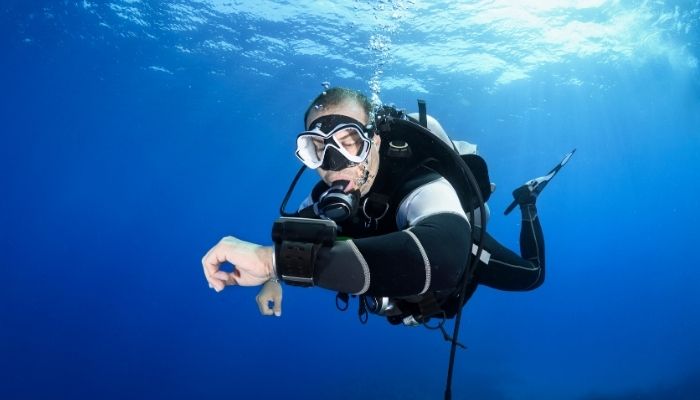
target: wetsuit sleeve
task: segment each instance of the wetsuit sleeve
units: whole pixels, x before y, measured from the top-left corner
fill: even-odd
[[[484,236],[484,249],[475,273],[476,278],[479,283],[501,290],[518,291],[532,290],[538,287],[543,283],[545,275],[545,250],[544,239],[535,203],[520,205],[521,221],[520,244],[521,256],[516,254],[498,242],[486,232]],[[477,249],[473,245],[473,252]],[[478,232],[473,236],[478,237]]]
[[[337,242],[331,249],[322,249],[317,257],[314,278],[314,282],[319,286],[340,292],[358,294],[368,294],[376,296],[399,297],[421,294],[426,292],[457,287],[456,286],[468,260],[468,249],[471,242],[469,225],[466,219],[450,213],[441,213],[426,217],[414,226],[404,230],[374,237]]]
[[[374,237],[338,242],[330,249],[322,249],[317,257],[314,281],[319,286],[346,293],[367,294],[376,296],[399,297],[421,294],[431,291],[455,288],[468,262],[471,239],[470,225],[459,203],[459,199],[446,181],[435,181],[413,191],[402,201],[397,213],[397,224],[403,230]]]

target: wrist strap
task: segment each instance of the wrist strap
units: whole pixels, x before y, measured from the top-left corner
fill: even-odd
[[[291,285],[309,287],[314,285],[313,279],[316,259],[320,248],[324,246],[331,247],[335,241],[337,229],[336,225],[333,221],[290,217],[281,217],[273,225],[272,237],[275,244],[275,250],[276,270],[279,278]]]

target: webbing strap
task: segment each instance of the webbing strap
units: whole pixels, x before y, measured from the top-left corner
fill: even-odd
[[[419,117],[419,121],[420,125],[427,129],[427,121],[426,102],[423,100],[418,99]]]
[[[418,304],[421,314],[424,320],[431,317],[437,316],[441,316],[443,312],[434,293],[430,292],[423,295],[422,299]]]

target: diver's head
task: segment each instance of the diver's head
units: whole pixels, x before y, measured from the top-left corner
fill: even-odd
[[[370,101],[360,92],[342,88],[329,88],[313,100],[305,114],[305,131],[297,136],[297,157],[309,167],[314,168],[329,186],[338,181],[348,181],[344,192],[359,190],[361,196],[368,193],[378,169],[380,138],[375,132],[370,119],[372,107]]]

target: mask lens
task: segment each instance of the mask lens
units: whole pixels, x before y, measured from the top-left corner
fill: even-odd
[[[311,145],[313,146],[315,155],[317,160],[322,160],[325,150],[326,144],[326,140],[317,137],[313,137],[309,140],[311,140]]]
[[[338,149],[350,156],[357,157],[363,152],[363,146],[367,145],[357,128],[351,127],[352,128],[347,128],[337,132],[333,135],[333,139],[338,146]]]

